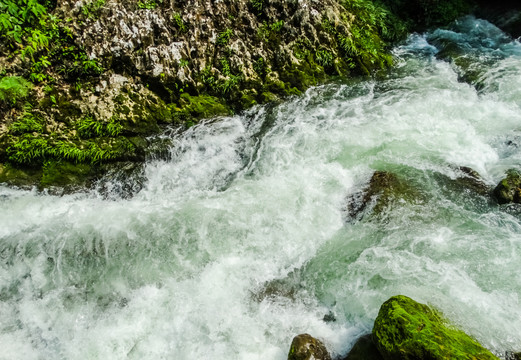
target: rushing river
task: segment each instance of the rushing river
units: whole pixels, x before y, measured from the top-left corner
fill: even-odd
[[[501,357],[507,349],[521,351],[521,212],[512,207],[496,205],[486,197],[449,186],[464,165],[477,171],[487,185],[494,186],[509,168],[521,166],[521,45],[487,22],[466,17],[449,30],[439,30],[423,35],[411,35],[406,43],[394,50],[396,67],[375,77],[316,87],[280,105],[254,108],[246,113],[195,126],[182,134],[164,135],[175,138],[168,160],[148,160],[142,189],[132,197],[102,196],[95,191],[58,197],[31,191],[0,187],[0,359],[285,359],[293,336],[304,331],[323,340],[334,356],[345,354],[360,335],[370,332],[380,304],[393,295],[405,294],[421,302],[434,304],[459,326]],[[350,220],[345,210],[350,196],[365,188],[374,170],[387,170],[399,175],[421,191],[423,200],[390,207],[381,216]]]

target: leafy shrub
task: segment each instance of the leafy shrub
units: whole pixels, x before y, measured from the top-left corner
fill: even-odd
[[[32,84],[23,78],[19,76],[7,76],[0,79],[0,101],[6,104],[15,105],[19,102],[27,98],[29,92],[32,87]]]

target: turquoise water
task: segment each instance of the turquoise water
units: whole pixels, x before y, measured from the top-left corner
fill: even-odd
[[[253,108],[247,113],[198,125],[181,134],[164,134],[174,139],[168,160],[148,160],[143,188],[132,197],[105,196],[95,191],[58,197],[32,191],[0,187],[0,359],[285,359],[293,336],[305,332],[322,339],[334,356],[345,354],[359,335],[369,332],[383,300],[400,293],[437,306],[458,325],[501,357],[506,350],[521,350],[521,216],[517,208],[497,206],[486,197],[453,185],[463,166],[476,170],[487,185],[494,186],[509,167],[521,168],[521,46],[487,22],[466,17],[449,29],[411,37],[394,51],[396,67],[371,79],[359,79],[316,87],[279,105]],[[421,191],[419,201],[396,203],[379,217],[349,218],[345,210],[350,198],[365,187],[375,169],[393,171]]]

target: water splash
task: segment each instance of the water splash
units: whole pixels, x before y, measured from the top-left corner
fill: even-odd
[[[100,196],[96,192],[58,197],[0,186],[0,295],[2,359],[111,359],[204,358],[229,359],[286,358],[292,336],[306,331],[322,338],[334,355],[345,354],[360,333],[369,332],[381,302],[398,292],[439,306],[450,318],[496,353],[519,348],[521,329],[519,298],[521,294],[521,219],[489,203],[485,196],[464,192],[452,185],[462,165],[475,169],[488,186],[498,182],[506,168],[519,166],[520,96],[515,80],[521,75],[520,45],[484,21],[468,18],[457,23],[453,29],[411,36],[406,44],[395,49],[396,68],[371,80],[359,79],[313,88],[304,95],[276,106],[257,107],[243,114],[199,125],[182,134],[174,134],[168,160],[147,161],[139,193],[127,198]],[[349,196],[364,187],[374,170],[391,170],[421,189],[426,201],[400,205],[378,218],[345,224],[342,211]],[[447,55],[447,47],[458,45],[456,56],[467,56],[479,71],[479,84],[463,82],[460,66]]]

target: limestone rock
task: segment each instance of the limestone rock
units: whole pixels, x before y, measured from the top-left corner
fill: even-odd
[[[440,313],[426,305],[417,302],[405,296],[399,295],[391,298],[382,305],[374,324],[373,333],[373,338],[379,351],[385,360],[403,360],[424,359],[435,360],[450,359],[499,360],[493,354],[464,332],[445,322]]]
[[[292,342],[288,356],[288,360],[332,360],[327,350],[322,342],[308,334],[300,334],[295,337]]]

